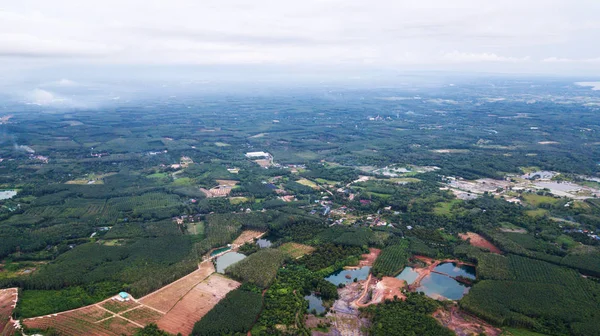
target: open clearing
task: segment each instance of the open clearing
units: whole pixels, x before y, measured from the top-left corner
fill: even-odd
[[[301,179],[296,181],[297,183],[310,187],[314,189],[319,189],[319,188],[315,182],[314,184],[314,182],[304,178]]]
[[[297,259],[307,254],[308,254],[312,253],[315,249],[314,247],[297,243],[290,242],[282,245],[278,248],[284,253],[292,258]]]
[[[480,235],[476,233],[470,232],[465,233],[467,234],[459,234],[460,238],[464,240],[470,239],[470,245],[486,249],[493,253],[500,254],[502,253],[500,249],[495,246],[490,242]]]
[[[175,334],[180,333],[184,335],[189,335],[193,328],[194,324],[213,308],[226,294],[240,286],[240,283],[215,273],[210,276],[209,278],[193,287],[181,300],[177,302],[173,308],[157,322],[158,326],[165,331]]]
[[[139,302],[145,305],[155,309],[163,313],[167,313],[170,310],[192,289],[198,284],[204,280],[210,275],[216,271],[211,261],[201,263],[199,269],[180,279],[140,299]]]
[[[11,335],[14,331],[14,327],[12,323],[11,316],[17,300],[18,296],[18,288],[10,288],[8,289],[0,289],[0,335]]]
[[[455,332],[457,336],[465,336],[485,334],[491,336],[497,336],[501,334],[501,330],[493,327],[490,325],[479,319],[464,313],[455,306],[451,306],[450,310],[440,309],[433,313],[433,317],[441,323],[445,327],[450,329]]]
[[[262,231],[250,230],[245,230],[233,241],[232,245],[237,246],[242,245],[247,242],[252,242],[255,238],[259,238],[266,233]]]

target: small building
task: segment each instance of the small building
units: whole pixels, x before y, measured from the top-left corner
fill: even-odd
[[[130,299],[130,295],[128,293],[124,292],[120,292],[116,298],[120,301],[128,301]]]

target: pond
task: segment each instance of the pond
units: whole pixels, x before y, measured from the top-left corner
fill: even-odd
[[[211,252],[210,256],[212,257],[219,254],[229,250],[232,248],[228,246],[227,247],[223,247],[215,250],[212,252]]]
[[[420,275],[411,267],[405,267],[403,271],[397,276],[395,277],[398,279],[405,280],[408,285],[412,284],[417,278]]]
[[[266,248],[271,247],[272,243],[270,240],[261,238],[262,239],[258,239],[256,243],[257,243],[260,248]]]
[[[15,190],[1,190],[0,193],[0,200],[10,199],[16,195],[17,195],[17,191]]]
[[[240,253],[234,252],[228,252],[216,258],[216,271],[223,274],[226,268],[231,265],[246,258],[246,256]]]
[[[315,310],[317,314],[321,314],[322,313],[326,310],[324,306],[323,307],[323,303],[322,299],[317,296],[313,293],[312,294],[304,297],[308,302],[309,303],[308,312],[311,313],[313,312],[313,308]]]
[[[336,272],[325,278],[328,281],[332,283],[337,286],[342,283],[347,284],[352,282],[356,278],[359,280],[363,280],[367,279],[369,273],[371,268],[370,266],[366,266],[361,268],[352,270],[343,270]]]
[[[417,288],[417,291],[423,292],[428,296],[435,299],[442,297],[452,300],[460,300],[471,288],[447,276],[435,273],[431,273],[430,275],[425,277],[421,282],[421,286]]]
[[[460,276],[471,279],[476,279],[476,272],[475,267],[466,265],[459,265],[455,263],[443,263],[436,267],[434,271],[446,274],[453,277],[457,277]]]

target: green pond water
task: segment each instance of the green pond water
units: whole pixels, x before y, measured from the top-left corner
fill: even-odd
[[[330,282],[337,286],[342,283],[347,284],[352,282],[356,278],[359,280],[363,280],[367,279],[369,273],[371,268],[370,266],[366,266],[355,270],[342,270],[332,274],[324,279]],[[345,277],[349,274],[349,278]]]
[[[316,294],[312,294],[304,297],[308,302],[309,303],[308,312],[312,312],[314,308],[317,314],[323,313],[325,311],[325,307],[323,305],[322,299],[315,295]]]
[[[246,258],[246,256],[240,253],[234,252],[228,252],[216,258],[216,271],[223,274],[226,268],[231,265]]]
[[[217,249],[212,252],[211,253],[210,255],[211,257],[219,254],[223,252],[227,251],[231,249],[231,247],[223,247],[218,249]]]

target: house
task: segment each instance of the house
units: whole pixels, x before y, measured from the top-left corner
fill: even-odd
[[[117,300],[120,301],[129,301],[130,299],[130,295],[128,293],[124,292],[120,292],[116,297]]]

